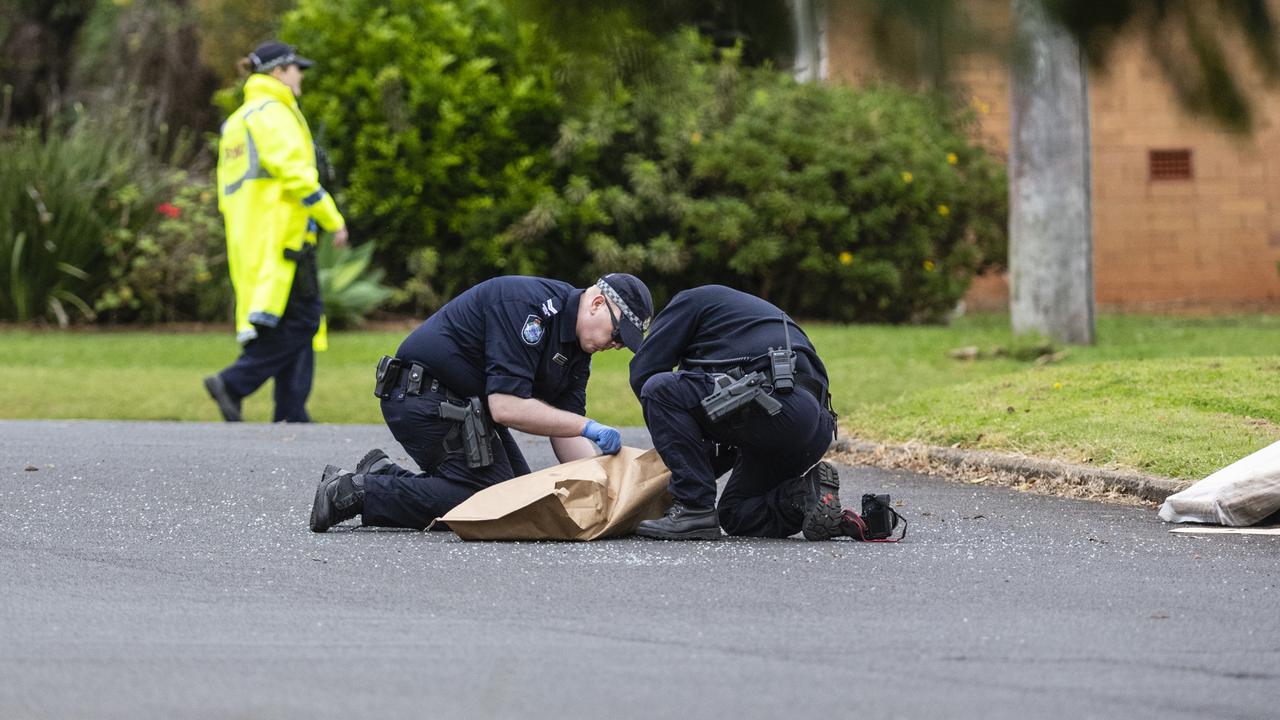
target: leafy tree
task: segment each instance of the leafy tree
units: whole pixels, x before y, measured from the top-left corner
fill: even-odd
[[[1127,31],[1138,31],[1169,84],[1187,109],[1212,118],[1226,128],[1240,132],[1251,131],[1254,121],[1254,104],[1239,80],[1247,69],[1225,49],[1229,39],[1242,38],[1248,50],[1249,64],[1273,87],[1280,79],[1280,49],[1272,7],[1268,0],[1042,0],[1052,17],[1076,38],[1093,68],[1104,72],[1111,49]]]
[[[977,268],[1004,261],[1004,175],[998,164],[970,140],[964,121],[944,100],[887,88],[859,90],[798,83],[782,72],[742,67],[737,51],[718,53],[695,34],[685,33],[662,45],[656,55],[666,71],[654,73],[655,82],[619,93],[615,105],[597,105],[591,117],[566,123],[554,152],[563,180],[559,194],[545,198],[509,232],[522,242],[549,244],[590,255],[578,281],[600,271],[625,270],[646,276],[659,301],[689,284],[724,283],[754,292],[802,315],[848,320],[935,320],[955,306]]]
[[[405,278],[413,254],[424,247],[438,251],[439,263],[424,265],[439,273],[434,282],[443,296],[493,274],[537,272],[549,267],[545,247],[514,242],[503,230],[549,188],[550,156],[563,110],[553,79],[556,56],[535,40],[532,27],[516,22],[496,0],[455,0],[427,3],[416,0],[304,0],[285,19],[281,34],[323,63],[308,76],[303,102],[314,129],[323,134],[343,189],[343,208],[352,221],[354,235],[374,240],[395,279]]]
[[[127,2],[98,1],[79,32],[71,84],[75,97],[92,109],[110,113],[129,105],[154,133],[148,142],[159,155],[185,163],[194,153],[194,134],[216,131],[219,119],[209,100],[218,86],[218,76],[200,62],[200,47],[219,44],[208,40],[188,0],[131,0]],[[180,157],[172,158],[176,149]]]
[[[45,118],[50,111],[61,104],[71,73],[71,55],[68,51],[93,8],[96,0],[17,0],[0,5],[0,86],[4,91],[0,104],[0,126]]]
[[[234,85],[238,78],[237,62],[259,44],[275,38],[279,34],[282,18],[297,5],[295,0],[190,0],[198,18],[202,40],[199,47],[199,56],[203,65],[216,73],[222,86]]]

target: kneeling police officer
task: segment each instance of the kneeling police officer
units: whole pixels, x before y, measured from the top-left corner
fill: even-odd
[[[648,287],[632,275],[616,273],[601,277],[593,287],[579,290],[564,282],[534,277],[499,277],[480,283],[454,298],[405,338],[394,357],[384,357],[378,368],[375,392],[389,430],[423,472],[414,472],[393,463],[381,449],[370,450],[352,472],[326,467],[316,491],[309,527],[320,533],[342,521],[360,516],[364,525],[423,529],[480,489],[531,472],[509,429],[548,437],[561,463],[597,454],[595,446],[608,455],[622,447],[619,431],[584,417],[591,353],[611,349],[639,347],[654,310]]]
[[[676,502],[664,518],[641,522],[636,534],[657,539],[715,539],[722,534],[762,537],[786,537],[802,530],[807,539],[820,540],[848,533],[839,498],[839,480],[835,468],[821,460],[834,438],[836,418],[831,406],[827,372],[814,347],[801,328],[770,302],[730,288],[712,285],[679,292],[655,319],[650,333],[630,364],[630,383],[639,400],[655,447],[671,472],[670,491]],[[733,468],[717,509],[716,477]]]

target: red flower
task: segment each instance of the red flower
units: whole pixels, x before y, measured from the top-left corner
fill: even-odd
[[[155,208],[157,212],[167,217],[176,219],[180,216],[181,210],[174,205],[168,202],[163,202]]]

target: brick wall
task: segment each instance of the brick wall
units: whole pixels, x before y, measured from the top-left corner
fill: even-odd
[[[1139,40],[1118,43],[1104,73],[1090,75],[1095,296],[1100,307],[1120,310],[1213,312],[1247,309],[1280,309],[1280,125],[1280,95],[1251,80],[1258,113],[1255,135],[1237,138],[1183,112]],[[961,58],[952,66],[980,119],[982,140],[997,154],[1007,154],[1009,128],[1008,71],[998,55],[974,52]],[[831,81],[858,84],[885,78],[870,53],[865,19],[853,3],[829,2],[828,53]],[[1151,150],[1190,150],[1192,178],[1175,180],[1152,180],[1148,171]],[[1008,0],[970,0],[968,7],[976,23],[998,33],[1008,26]],[[1007,283],[1000,277],[978,281],[967,299],[970,307],[994,308],[1007,302]]]

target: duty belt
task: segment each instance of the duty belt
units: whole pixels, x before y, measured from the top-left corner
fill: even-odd
[[[438,389],[439,381],[427,375],[424,366],[416,362],[408,361],[393,356],[383,356],[377,367],[374,392],[374,396],[380,399],[390,399],[393,390],[399,385],[402,378],[407,378],[406,395],[416,396],[421,394],[423,384],[428,383],[432,389]]]
[[[804,389],[816,398],[820,406],[834,413],[831,403],[831,396],[827,389],[827,385],[817,378],[802,372],[796,372],[793,377],[795,385]],[[724,365],[696,365],[689,363],[694,369],[711,374],[728,374],[740,377],[753,371],[763,371],[767,373],[767,368],[764,364],[751,363],[744,366]]]
[[[464,453],[468,467],[474,469],[486,467],[493,463],[494,428],[480,397],[461,398],[441,384],[438,379],[430,377],[422,364],[384,355],[377,367],[374,395],[383,400],[390,399],[394,390],[404,381],[406,395],[421,396],[423,384],[428,384],[431,392],[443,390],[446,399],[438,405],[438,417],[457,424],[441,441],[444,453]]]

